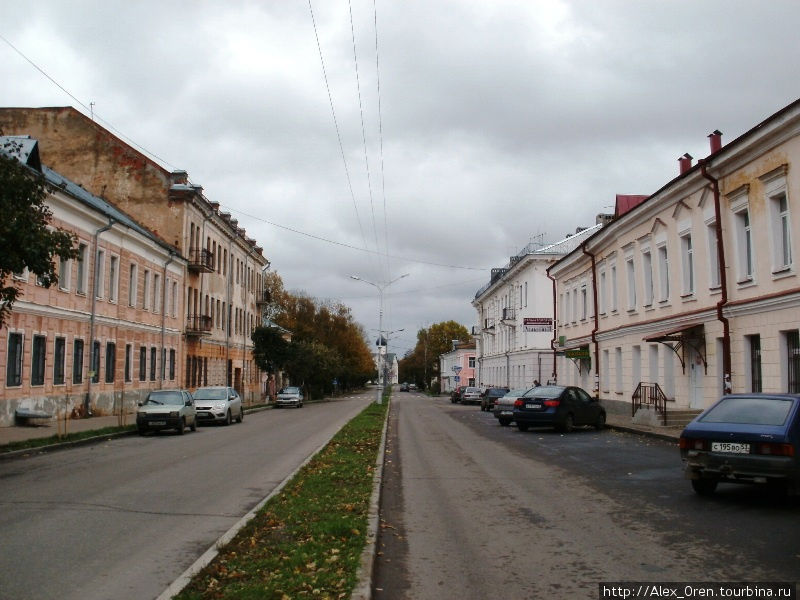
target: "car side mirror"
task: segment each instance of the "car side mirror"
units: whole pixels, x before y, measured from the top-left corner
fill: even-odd
[[[193,400],[187,400],[185,404],[186,406],[191,407],[193,404]]]
[[[138,404],[139,407],[141,407],[145,404],[141,401],[139,401]]]

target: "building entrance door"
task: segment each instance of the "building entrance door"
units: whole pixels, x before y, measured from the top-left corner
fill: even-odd
[[[702,358],[694,348],[688,346],[687,359],[687,363],[689,379],[688,385],[689,389],[689,406],[693,409],[700,409],[704,408],[703,395],[704,373],[704,368]]]

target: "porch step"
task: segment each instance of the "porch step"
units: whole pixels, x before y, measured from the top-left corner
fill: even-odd
[[[701,410],[691,409],[685,409],[673,410],[667,409],[667,419],[666,426],[675,427],[683,427],[685,426],[698,415],[702,412]]]

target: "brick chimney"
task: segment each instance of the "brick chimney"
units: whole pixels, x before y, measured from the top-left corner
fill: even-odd
[[[718,152],[722,146],[722,134],[719,130],[715,130],[708,136],[710,143],[710,150],[711,154]]]
[[[680,174],[683,174],[690,170],[692,166],[692,161],[693,157],[687,153],[678,159],[679,162]]]

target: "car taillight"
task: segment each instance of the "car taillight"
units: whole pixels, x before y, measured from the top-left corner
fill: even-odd
[[[794,447],[792,444],[770,443],[759,443],[755,445],[755,454],[779,456],[794,456]]]
[[[707,448],[706,441],[701,439],[696,439],[684,437],[680,437],[679,442],[679,448],[689,450],[706,450]]]
[[[548,400],[544,400],[543,405],[549,407],[558,407],[560,404],[560,400],[556,399],[552,399]]]
[[[516,399],[514,403],[514,407],[522,407],[524,403],[522,399]]]

